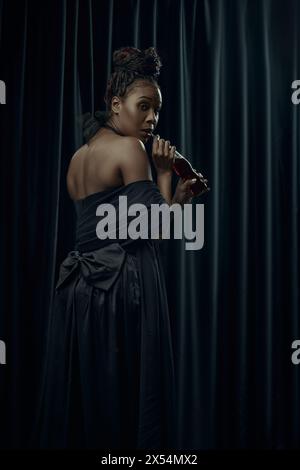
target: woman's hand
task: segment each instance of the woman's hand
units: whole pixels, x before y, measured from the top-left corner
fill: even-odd
[[[190,179],[185,181],[181,178],[179,178],[174,195],[173,196],[172,203],[178,203],[181,205],[189,203],[192,201],[193,195],[190,189],[190,188],[196,181],[196,179]]]
[[[197,181],[196,178],[185,180],[184,181],[181,177],[178,181],[174,195],[172,199],[172,204],[174,203],[178,203],[182,205],[191,203],[193,197],[195,197],[190,189],[193,184]],[[200,194],[196,195],[199,196],[204,193],[211,188],[207,188],[209,189],[204,189]],[[202,174],[198,173],[199,176],[201,176],[204,182],[207,182],[207,179],[204,179]]]
[[[162,139],[160,139],[159,135],[156,135],[153,141],[152,150],[152,159],[158,175],[167,174],[172,174],[173,170],[172,168],[176,147],[170,145],[170,141]]]

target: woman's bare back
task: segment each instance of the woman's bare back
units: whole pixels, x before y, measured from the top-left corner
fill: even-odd
[[[120,152],[122,144],[122,137],[112,133],[104,128],[101,128],[89,142],[78,149],[73,156],[70,162],[67,174],[67,186],[70,197],[74,200],[82,199],[91,194],[122,185],[123,181],[122,174],[120,168]]]

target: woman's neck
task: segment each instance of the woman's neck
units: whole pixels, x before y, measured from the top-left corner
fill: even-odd
[[[106,122],[103,126],[103,127],[108,128],[115,132],[117,134],[122,136],[126,136],[122,133],[117,129],[113,127],[115,125],[112,123]]]

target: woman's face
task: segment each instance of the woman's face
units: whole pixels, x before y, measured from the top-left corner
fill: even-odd
[[[150,129],[152,133],[158,124],[159,114],[162,104],[162,99],[160,90],[157,86],[144,84],[145,85],[139,85],[133,88],[125,100],[119,100],[117,103],[118,115],[116,121],[116,123],[120,131],[125,135],[130,136],[134,136],[145,142],[151,137],[151,134],[147,134],[143,129]]]

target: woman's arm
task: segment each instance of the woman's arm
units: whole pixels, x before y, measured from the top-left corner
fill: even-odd
[[[172,164],[176,148],[175,146],[170,146],[170,141],[161,139],[159,135],[156,135],[153,141],[152,150],[152,159],[157,172],[157,185],[162,195],[168,204],[171,205],[172,203],[172,190],[171,192],[172,174],[173,173]]]
[[[172,203],[172,192],[171,188],[172,176],[172,172],[167,172],[163,173],[158,173],[157,176],[157,185],[162,195],[168,204],[171,205]]]
[[[157,179],[157,185],[162,195],[170,207],[174,203],[178,203],[182,206],[184,204],[191,203],[193,196],[192,192],[190,190],[191,185],[196,182],[196,179],[192,179],[184,181],[181,177],[177,184],[175,192],[172,198],[172,194],[171,186],[172,178],[172,173],[161,173],[163,174],[158,174]]]
[[[181,177],[178,182],[174,194],[172,198],[172,191],[171,187],[173,170],[173,164],[176,147],[174,146],[170,146],[170,141],[162,139],[158,136],[156,136],[153,142],[152,151],[152,159],[157,172],[157,185],[162,195],[168,204],[178,203],[181,205],[191,202],[193,195],[189,187],[196,182],[196,179],[191,179],[184,181]]]

